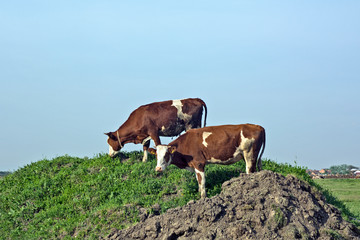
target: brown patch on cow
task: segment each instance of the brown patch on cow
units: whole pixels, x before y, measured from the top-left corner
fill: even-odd
[[[198,182],[200,184],[202,180],[202,177],[200,173],[196,173]]]

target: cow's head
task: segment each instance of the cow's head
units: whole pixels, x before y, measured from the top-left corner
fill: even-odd
[[[157,165],[155,170],[158,172],[161,172],[165,170],[167,166],[168,166],[171,164],[174,154],[176,150],[176,146],[158,145],[156,147]]]
[[[109,145],[109,153],[110,157],[115,157],[119,154],[121,149],[123,146],[119,137],[115,134],[111,132],[107,133],[104,134],[108,136],[107,144],[108,143]]]

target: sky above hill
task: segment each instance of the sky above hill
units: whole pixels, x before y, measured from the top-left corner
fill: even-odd
[[[196,97],[203,99],[208,107],[207,125],[251,123],[262,125],[266,130],[267,138],[264,156],[278,162],[318,169],[341,164],[360,166],[359,148],[360,118],[360,1],[354,1],[187,1],[3,1],[0,6],[0,170],[13,170],[45,158],[49,159],[66,154],[73,156],[88,157],[109,151],[104,132],[114,131],[126,120],[131,112],[141,105],[158,101]],[[141,145],[127,144],[124,151],[141,150]],[[164,143],[168,143],[172,138],[162,138]]]

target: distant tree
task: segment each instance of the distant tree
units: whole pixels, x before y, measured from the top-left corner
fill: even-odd
[[[333,175],[334,174],[349,174],[351,169],[356,168],[358,168],[352,165],[342,164],[343,165],[339,165],[331,166],[330,169]]]
[[[7,175],[11,173],[12,172],[0,171],[0,177],[2,177]]]
[[[358,169],[360,168],[352,165],[349,165],[350,170],[353,169]]]

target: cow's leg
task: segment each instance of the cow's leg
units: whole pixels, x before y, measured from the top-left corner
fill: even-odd
[[[195,168],[196,177],[198,182],[199,191],[201,195],[201,198],[206,198],[205,181],[205,175],[204,171],[199,170]]]
[[[149,136],[150,134],[150,138],[154,141],[155,145],[155,147],[162,144],[161,143],[161,142],[158,134],[156,133],[150,133]]]
[[[254,144],[252,148],[253,148],[253,154],[255,163],[257,167],[257,170],[260,171],[262,170],[262,162],[260,157],[259,159],[260,148],[261,150],[261,146],[260,144],[259,148],[257,144]],[[255,166],[255,170],[256,172],[256,168]]]
[[[150,145],[150,139],[146,138],[143,142],[143,152],[144,156],[143,154],[143,160],[141,161],[145,162],[147,161],[148,155],[148,149]]]
[[[261,171],[262,169],[262,162],[260,157],[257,161],[257,165],[258,171]]]
[[[253,161],[253,165],[255,165],[254,169],[254,173],[256,170],[256,166],[259,172],[260,171],[262,170],[262,163],[261,159],[262,158],[258,159],[259,155],[259,150],[261,149],[253,148],[253,159],[254,157]]]
[[[252,173],[256,171],[256,157],[254,157],[253,151],[252,149],[249,151],[244,151],[244,157],[246,164],[246,172],[247,174]]]

